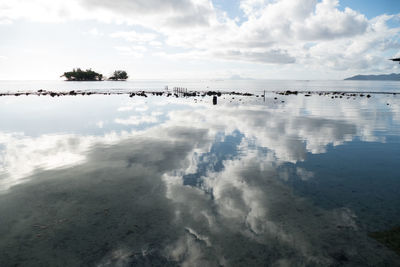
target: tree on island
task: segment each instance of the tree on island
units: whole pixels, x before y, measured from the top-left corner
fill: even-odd
[[[63,72],[65,73],[59,77],[64,77],[68,80],[66,81],[100,81],[103,79],[103,75],[94,71],[90,69],[85,70],[87,71],[82,70],[79,68],[75,69],[71,70],[73,71],[67,72]]]
[[[120,70],[116,70],[115,72],[114,70],[113,76],[110,77],[109,80],[113,80],[117,81],[120,80],[124,80],[128,79],[128,76],[126,71]]]

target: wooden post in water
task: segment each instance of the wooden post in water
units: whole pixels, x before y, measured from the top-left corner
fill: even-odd
[[[213,105],[217,105],[217,96],[214,95],[213,98]]]

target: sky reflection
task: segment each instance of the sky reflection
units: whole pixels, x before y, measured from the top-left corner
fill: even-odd
[[[273,94],[264,99],[220,97],[217,106],[213,106],[211,97],[200,100],[153,97],[100,96],[52,99],[35,97],[1,99],[0,151],[0,236],[0,250],[5,252],[0,258],[0,265],[94,265],[98,266],[153,265],[189,266],[208,265],[285,266],[296,265],[313,266],[345,264],[399,264],[399,257],[365,235],[370,230],[395,225],[400,219],[398,192],[400,172],[393,168],[400,158],[399,103],[396,97],[377,96],[370,99],[344,99],[340,101],[320,96],[293,96],[275,100]]]

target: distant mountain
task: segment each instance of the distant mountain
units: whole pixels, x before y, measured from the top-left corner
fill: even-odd
[[[400,74],[393,73],[391,74],[373,75],[358,75],[344,79],[347,80],[377,80],[396,81],[400,81]]]

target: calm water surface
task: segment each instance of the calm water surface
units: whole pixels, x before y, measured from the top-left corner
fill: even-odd
[[[329,96],[280,96],[268,93],[266,98],[256,97],[221,96],[217,105],[212,105],[212,98],[129,97],[121,95],[68,96],[56,98],[41,96],[0,97],[0,266],[339,266],[400,266],[400,257],[368,236],[368,232],[388,229],[400,225],[400,95],[374,95],[368,99],[364,97],[333,99]]]
[[[400,81],[340,81],[336,80],[332,81],[286,80],[130,80],[126,81],[76,82],[68,82],[60,80],[56,81],[0,81],[0,92],[35,91],[42,89],[44,90],[59,91],[82,90],[98,90],[110,92],[139,91],[137,90],[164,90],[167,85],[169,89],[176,87],[183,87],[189,90],[197,90],[202,91],[211,90],[248,92],[259,93],[263,92],[264,90],[269,91],[295,90],[304,91],[361,91],[365,92],[369,91],[384,92],[400,92]]]

